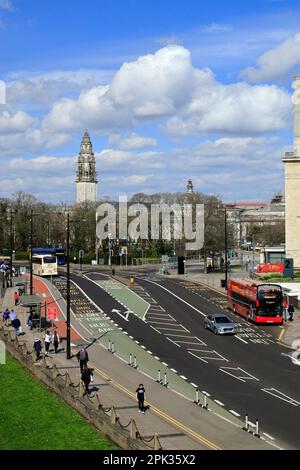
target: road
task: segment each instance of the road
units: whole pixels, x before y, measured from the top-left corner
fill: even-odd
[[[299,370],[285,354],[289,351],[277,344],[275,338],[279,331],[273,327],[260,327],[250,324],[243,319],[239,319],[241,332],[236,336],[216,336],[203,328],[203,315],[214,312],[224,312],[224,297],[206,288],[197,291],[194,284],[143,274],[136,281],[143,288],[145,296],[153,301],[144,321],[132,315],[129,322],[111,311],[123,309],[120,304],[92,281],[103,278],[100,274],[88,274],[89,279],[71,275],[75,281],[98,306],[131,335],[190,381],[200,386],[223,406],[234,414],[244,416],[247,412],[252,423],[258,417],[263,432],[285,448],[299,448],[300,441],[298,425],[300,417],[300,399]]]

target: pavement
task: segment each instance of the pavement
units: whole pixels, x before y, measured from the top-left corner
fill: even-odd
[[[106,407],[115,406],[122,423],[128,423],[133,417],[142,436],[149,439],[156,431],[159,436],[163,449],[184,450],[203,449],[273,449],[271,445],[264,440],[254,437],[235,425],[223,418],[203,409],[186,399],[157,383],[139,371],[129,366],[97,343],[93,343],[88,349],[91,363],[95,370],[95,380],[93,386],[94,391],[98,391],[101,403]],[[44,281],[38,281],[34,278],[35,293],[47,300],[48,304],[55,305],[59,312],[58,322],[53,322],[52,329],[58,328],[61,336],[64,337],[64,322],[65,306],[57,292],[50,291]],[[77,359],[67,360],[65,354],[65,342],[63,341],[61,351],[56,355],[52,351],[46,361],[50,364],[55,364],[62,373],[68,371],[74,383],[78,383],[80,375]],[[21,321],[24,334],[19,338],[28,344],[28,348],[32,349],[33,342],[36,337],[43,338],[44,333],[37,330],[29,331],[26,326],[28,314],[23,306],[19,305],[14,308]],[[73,316],[72,321],[72,352],[76,353],[81,344],[87,344],[86,333]],[[143,383],[146,390],[146,399],[150,408],[145,415],[138,413],[135,395],[135,389],[139,383]],[[0,300],[2,310],[7,307],[11,309],[14,305],[13,295],[14,288],[6,289],[4,297]]]

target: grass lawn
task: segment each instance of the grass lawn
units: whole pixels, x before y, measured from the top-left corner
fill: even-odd
[[[0,403],[0,449],[12,450],[16,449],[23,450],[72,450],[106,450],[117,449],[116,445],[110,442],[96,431],[92,426],[88,425],[82,417],[41,383],[33,378],[15,359],[7,354],[7,363],[0,366],[0,388],[1,392]]]

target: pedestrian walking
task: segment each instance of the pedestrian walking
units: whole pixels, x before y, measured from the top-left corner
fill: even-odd
[[[19,298],[18,293],[16,290],[14,293],[14,298],[15,306],[17,306],[19,301]]]
[[[33,315],[31,312],[30,314],[27,321],[27,326],[29,330],[32,330],[33,328]]]
[[[19,319],[17,318],[16,318],[12,320],[11,325],[13,326],[15,330],[16,336],[19,336],[22,332],[21,323]]]
[[[42,349],[42,345],[41,340],[37,338],[38,339],[35,339],[33,347],[36,354],[36,360],[37,362],[40,358],[40,354]]]
[[[3,311],[2,315],[2,319],[5,326],[8,326],[8,323],[10,312],[8,308],[7,308]]]
[[[9,318],[10,322],[12,323],[13,320],[16,319],[17,316],[13,309],[10,311]]]
[[[84,365],[81,377],[82,382],[84,383],[85,391],[86,394],[89,394],[89,385],[93,380],[93,371],[86,365]]]
[[[56,330],[55,330],[52,336],[51,340],[54,347],[55,353],[55,355],[58,351],[58,346],[60,342],[60,339],[58,334]]]
[[[45,336],[44,335],[45,349],[45,355],[48,356],[49,352],[50,345],[51,341],[51,336],[49,331],[47,329]]]
[[[77,352],[77,357],[79,364],[80,362],[80,368],[82,374],[84,367],[85,366],[86,366],[88,362],[89,359],[88,354],[85,348],[82,347],[78,353]]]
[[[138,403],[139,412],[145,413],[144,401],[145,399],[145,390],[143,384],[139,384],[139,386],[136,390],[137,397]]]
[[[293,305],[291,303],[288,308],[289,317],[289,321],[293,321],[293,317],[294,313],[295,310]]]

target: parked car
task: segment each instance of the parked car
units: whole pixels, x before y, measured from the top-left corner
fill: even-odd
[[[210,314],[205,317],[204,322],[204,327],[205,329],[209,329],[215,333],[216,334],[232,334],[237,333],[237,325],[229,319],[226,315],[222,314]]]

